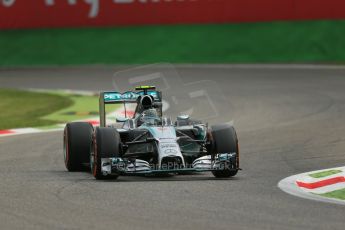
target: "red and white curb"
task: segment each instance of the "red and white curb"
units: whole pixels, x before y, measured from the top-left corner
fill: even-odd
[[[278,187],[285,192],[292,195],[308,199],[325,202],[340,204],[345,205],[345,200],[338,199],[334,198],[329,198],[322,195],[339,190],[345,189],[345,167],[339,167],[337,168],[327,169],[314,171],[291,176],[286,178],[282,180],[278,183]],[[310,176],[312,175],[329,171],[336,171],[332,175],[324,176],[317,178]]]
[[[64,129],[65,125],[66,124],[59,124],[51,128],[41,128],[43,129],[37,128],[22,128],[16,129],[0,130],[0,137],[7,136],[11,136],[23,134],[30,134],[46,132],[59,131]],[[123,107],[122,107],[109,114],[107,114],[107,124],[111,124],[116,122],[115,121],[116,117],[125,117],[125,111]],[[93,118],[92,118],[81,120],[78,121],[88,122],[94,126],[99,126],[100,122],[98,116]],[[134,113],[135,105],[134,107],[131,105],[127,105],[127,107],[126,111],[127,117],[132,117]]]
[[[46,131],[53,131],[62,129],[62,126],[61,128],[57,128],[44,130],[43,129],[35,128],[22,128],[16,129],[0,130],[0,137],[5,136],[10,136],[22,134],[38,133]]]

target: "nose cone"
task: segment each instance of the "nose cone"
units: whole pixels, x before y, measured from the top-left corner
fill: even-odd
[[[154,137],[155,138],[163,142],[166,140],[170,140],[168,141],[174,140],[175,142],[176,138],[176,133],[174,128],[172,127],[150,127],[150,130],[152,134]]]

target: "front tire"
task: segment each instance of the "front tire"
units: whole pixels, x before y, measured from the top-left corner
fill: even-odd
[[[89,161],[89,155],[91,150],[92,136],[93,132],[93,128],[91,124],[84,122],[75,122],[66,124],[64,131],[63,146],[64,144],[64,159],[65,165],[68,171],[85,171],[87,167],[85,166]]]
[[[121,142],[120,135],[116,129],[112,128],[97,127],[94,133],[93,140],[93,147],[90,155],[90,159],[91,171],[93,175],[96,179],[116,179],[119,175],[103,175],[101,169],[102,165],[102,158],[111,158],[118,157],[120,153],[120,149]]]
[[[212,130],[211,132],[212,134],[214,153],[236,153],[236,161],[234,162],[230,161],[230,168],[232,169],[227,168],[223,170],[212,171],[213,175],[218,178],[228,178],[236,175],[238,171],[239,163],[239,153],[238,140],[236,132],[233,126],[226,124],[222,124],[224,125],[218,125],[212,126]]]

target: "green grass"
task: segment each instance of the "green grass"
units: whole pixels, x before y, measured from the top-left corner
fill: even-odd
[[[99,28],[59,29],[27,30],[0,31],[0,66],[47,65],[95,64],[99,63],[110,64],[135,64],[160,62],[183,63],[264,63],[271,62],[275,63],[284,62],[322,62],[343,63],[345,59],[345,43],[343,38],[345,34],[345,20],[338,21],[273,22],[212,25],[189,25]]]
[[[8,89],[0,89],[0,130],[3,129],[15,128],[30,127],[45,126],[54,124],[58,121],[45,119],[44,120],[43,116],[53,113],[61,109],[72,105],[73,101],[67,97],[65,97],[58,95],[54,95],[45,93],[41,93],[24,91]]]
[[[66,108],[64,108],[53,113],[43,117],[45,119],[59,121],[57,122],[61,123],[72,121],[81,120],[89,118],[99,117],[99,99],[98,95],[92,96],[81,95],[71,94],[67,94],[64,92],[54,91],[50,91],[50,93],[62,95],[68,98],[73,101],[72,105]],[[110,113],[118,109],[120,105],[106,105],[106,113]]]
[[[311,177],[316,178],[320,178],[332,175],[343,172],[340,170],[327,170],[329,171],[324,171],[316,173],[310,174],[308,175]]]
[[[71,94],[61,91],[43,91],[37,92],[8,89],[0,89],[0,112],[0,130],[4,129],[33,127],[38,127],[42,129],[49,129],[60,128],[57,124],[79,120],[98,117],[99,101],[98,96],[94,96]],[[109,113],[117,109],[119,105],[106,106],[106,112]]]
[[[345,189],[342,189],[334,191],[328,193],[322,194],[318,194],[325,197],[338,199],[345,200]]]
[[[49,120],[53,120],[57,121],[61,123],[68,121],[79,120],[85,119],[91,117],[97,117],[98,115],[98,96],[91,96],[71,95],[61,94],[69,98],[73,103],[71,106],[67,107],[45,116],[42,118]]]

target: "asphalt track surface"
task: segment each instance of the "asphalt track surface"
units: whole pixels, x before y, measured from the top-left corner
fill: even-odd
[[[235,178],[224,180],[217,180],[210,174],[155,178],[123,177],[116,181],[96,181],[89,173],[70,173],[65,170],[62,152],[62,132],[57,132],[0,138],[0,217],[1,229],[217,229],[345,229],[345,211],[344,206],[313,201],[292,196],[281,191],[276,185],[280,180],[290,175],[308,171],[345,165],[345,68],[332,68],[284,66],[179,66],[177,70],[185,82],[191,82],[209,79],[217,82],[231,106],[224,106],[228,112],[213,120],[232,119],[237,129],[240,142],[242,171]],[[0,87],[39,88],[64,88],[84,90],[107,90],[111,88],[113,73],[122,68],[97,66],[86,68],[4,69],[0,70]],[[185,94],[185,87],[173,89],[178,93]]]

